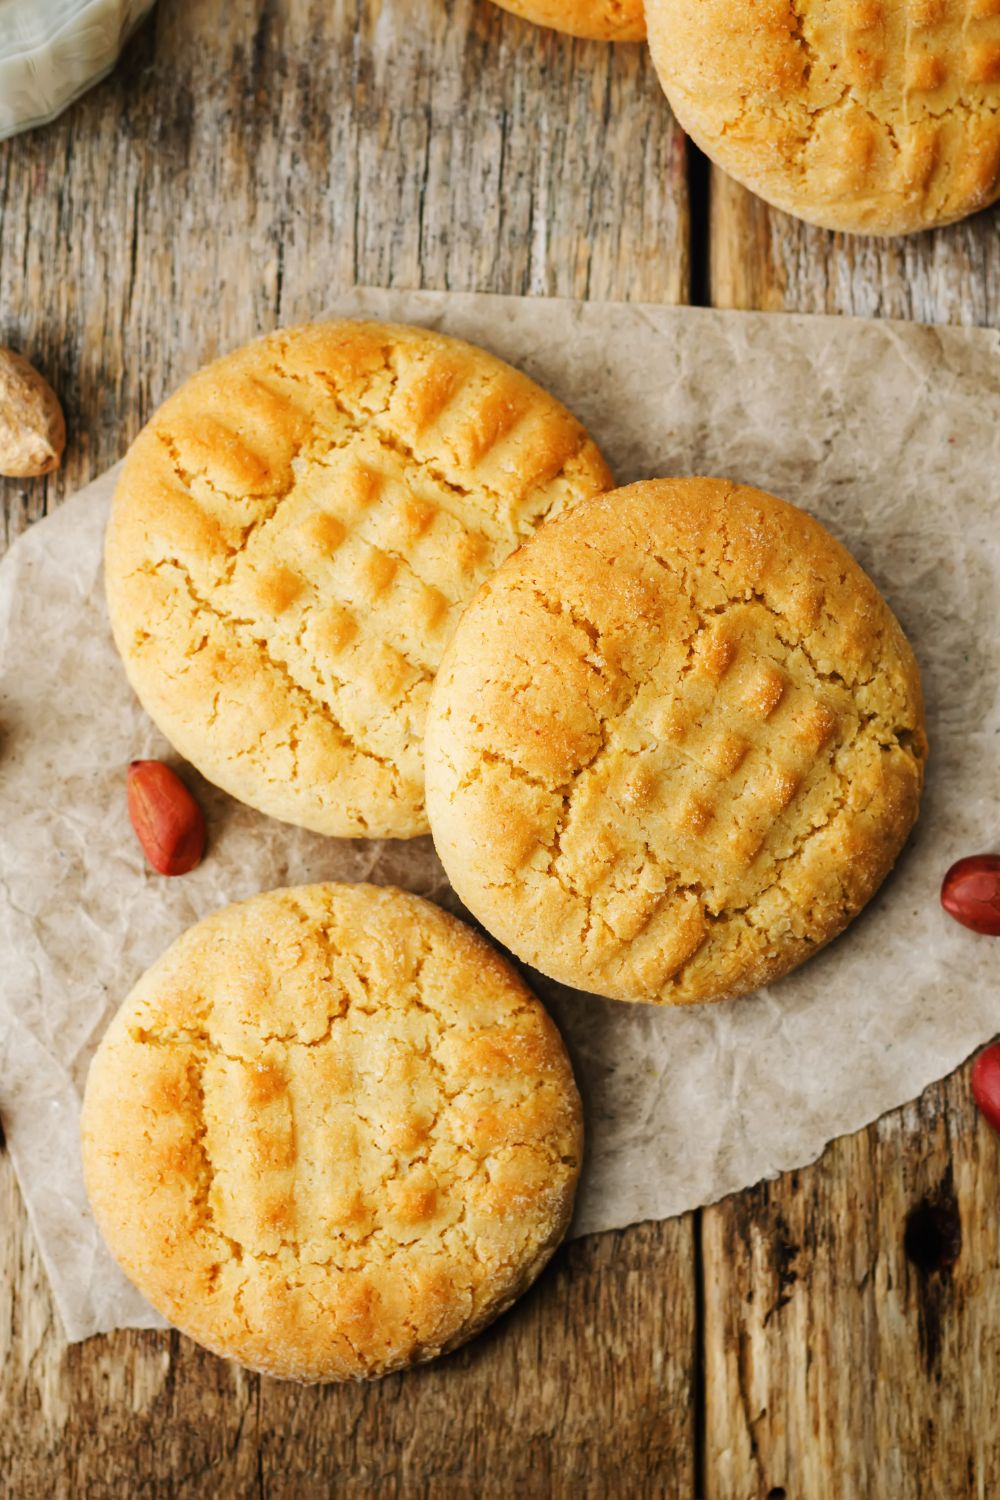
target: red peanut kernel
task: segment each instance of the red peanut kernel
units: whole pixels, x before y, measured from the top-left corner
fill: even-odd
[[[971,1070],[971,1086],[974,1099],[984,1118],[994,1130],[1000,1133],[1000,1044],[995,1043],[986,1048],[974,1059]]]
[[[981,854],[960,859],[946,872],[941,889],[941,905],[954,919],[971,930],[985,935],[1000,936],[1000,855]]]
[[[191,793],[173,770],[161,761],[139,760],[131,763],[128,770],[127,795],[129,816],[142,849],[151,866],[161,875],[174,876],[188,873],[200,863],[205,848],[206,830],[204,814]]]

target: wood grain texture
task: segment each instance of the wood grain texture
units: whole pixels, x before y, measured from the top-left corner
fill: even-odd
[[[720,171],[711,171],[709,196],[710,300],[717,307],[897,318],[992,327],[1000,326],[1000,205],[948,228],[892,240],[836,234],[804,224],[769,207]]]
[[[1000,1400],[994,1376],[1000,1362],[1000,1154],[996,1139],[975,1112],[962,1072],[862,1133],[834,1143],[818,1167],[793,1173],[704,1212],[702,1233],[706,1267],[706,1494],[710,1500],[754,1500],[780,1488],[790,1497],[902,1497],[913,1500],[994,1496],[1000,1486]]]
[[[676,301],[687,296],[689,235],[684,148],[642,49],[570,42],[529,27],[481,0],[428,0],[415,27],[411,0],[161,0],[114,75],[52,126],[0,146],[0,341],[25,350],[53,382],[65,402],[71,437],[64,472],[45,483],[0,482],[6,541],[119,456],[159,400],[203,360],[268,328],[318,314],[334,292],[356,283]],[[0,1492],[25,1500],[54,1496],[361,1496],[622,1495],[622,1459],[631,1491],[688,1499],[694,1491],[695,1274],[692,1217],[570,1245],[535,1289],[495,1330],[438,1366],[362,1388],[300,1389],[256,1378],[205,1354],[179,1335],[122,1333],[66,1351],[7,1157],[0,1155]]]
[[[820,1163],[702,1211],[698,1225],[704,1265],[705,1435],[703,1469],[706,1500],[875,1500],[981,1500],[1000,1492],[1000,1398],[995,1379],[1000,1353],[1000,1149],[972,1104],[965,1070],[856,1136],[834,1143]],[[898,317],[1000,327],[1000,207],[955,226],[900,241],[853,239],[810,228],[772,210],[719,172],[710,175],[710,300],[719,306]]]

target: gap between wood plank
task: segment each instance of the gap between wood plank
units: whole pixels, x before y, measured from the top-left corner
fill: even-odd
[[[710,178],[712,169],[709,160],[691,140],[685,142],[689,213],[689,303],[694,306],[707,307],[712,305],[710,241],[711,228],[710,199]]]
[[[707,1494],[707,1388],[706,1365],[706,1309],[704,1279],[703,1230],[703,1210],[697,1207],[694,1211],[692,1222],[694,1301],[694,1345],[692,1378],[694,1390],[693,1411],[693,1460],[694,1500],[704,1500]]]

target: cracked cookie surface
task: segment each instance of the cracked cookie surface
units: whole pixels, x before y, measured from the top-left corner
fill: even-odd
[[[395,325],[341,322],[306,326],[268,336],[201,370],[163,405],[129,450],[113,505],[106,541],[106,584],[113,632],[133,688],[163,733],[210,781],[265,813],[330,835],[407,837],[426,832],[421,744],[428,689],[456,616],[483,579],[552,511],[609,486],[611,479],[596,447],[570,413],[532,381],[483,350],[430,331]]]
[[[436,847],[455,890],[478,919],[519,957],[562,982],[620,1000],[683,1003],[739,996],[789,971],[843,929],[887,875],[917,816],[926,751],[920,678],[911,650],[886,602],[847,551],[807,514],[762,492],[716,479],[653,480],[611,492],[554,519],[504,564],[468,607],[447,650],[431,697],[425,745],[428,805]]]
[[[576,37],[607,41],[638,41],[645,38],[646,31],[642,0],[494,0],[503,8],[529,21]]]
[[[652,58],[679,123],[720,167],[775,206],[823,227],[864,233],[903,234],[953,221],[993,203],[1000,194],[1000,0],[760,0],[734,6],[730,0],[645,0]]]
[[[306,1381],[369,1378],[434,1356],[463,1342],[504,1310],[537,1276],[568,1227],[582,1152],[581,1104],[556,1026],[507,963],[470,929],[422,899],[393,889],[328,884],[275,891],[222,910],[185,932],[140,981],[114,1018],[91,1064],[83,1109],[82,1134],[86,1187],[103,1234],[123,1269],[158,1310],[199,1343],[266,1373]]]

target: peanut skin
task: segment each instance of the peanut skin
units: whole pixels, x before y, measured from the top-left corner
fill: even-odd
[[[941,892],[941,905],[954,919],[974,932],[992,936],[1000,936],[1000,854],[981,854],[966,857],[953,864],[944,877]]]
[[[11,350],[0,347],[0,475],[22,478],[44,475],[59,467],[66,441],[65,421],[59,401],[51,387],[25,358]]]
[[[993,1044],[980,1052],[973,1062],[971,1070],[971,1088],[977,1107],[994,1131],[1000,1132],[1000,1044]]]
[[[148,862],[160,875],[175,876],[187,873],[199,864],[204,853],[206,830],[204,814],[191,793],[173,770],[162,762],[154,760],[136,760],[129,765],[127,783],[128,810],[133,827]]]

